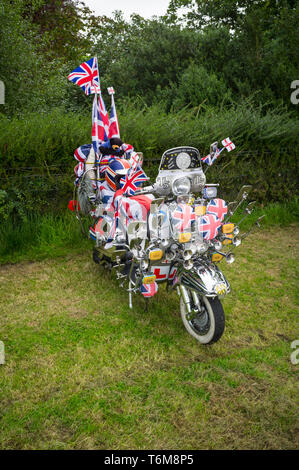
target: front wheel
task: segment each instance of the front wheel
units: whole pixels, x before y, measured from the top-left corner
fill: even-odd
[[[213,298],[208,298],[203,295],[200,299],[200,309],[190,302],[192,310],[189,314],[182,297],[180,299],[180,310],[183,323],[187,331],[201,343],[206,345],[217,342],[221,337],[224,331],[225,325],[225,317],[223,308],[221,302],[217,297]]]

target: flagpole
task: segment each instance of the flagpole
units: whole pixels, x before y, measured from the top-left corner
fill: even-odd
[[[100,165],[99,150],[98,145],[99,141],[98,136],[98,88],[95,88],[96,100],[96,145],[97,149],[96,153],[97,167],[97,184],[100,180]],[[97,70],[97,74],[99,82],[99,90],[100,88],[100,80],[98,66],[98,59],[96,55]]]

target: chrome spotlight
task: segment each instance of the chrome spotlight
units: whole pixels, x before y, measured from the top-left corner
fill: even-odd
[[[214,247],[216,251],[220,251],[222,247],[222,243],[221,241],[218,241],[214,242]]]
[[[143,259],[140,263],[140,268],[141,266],[142,271],[146,271],[149,265],[149,264],[148,260]]]
[[[184,269],[188,270],[192,269],[193,265],[193,261],[190,259],[188,260],[186,260],[183,264]]]
[[[169,240],[167,239],[162,239],[161,242],[162,247],[165,248],[169,245]]]
[[[235,258],[234,254],[230,252],[230,254],[229,252],[226,256],[226,261],[228,264],[232,264],[235,260]]]
[[[166,256],[168,261],[172,261],[174,260],[176,256],[176,252],[172,250],[171,250],[167,252]]]
[[[240,246],[242,242],[240,241],[242,240],[236,237],[234,237],[232,241],[233,245],[237,247]]]
[[[191,249],[187,249],[183,251],[183,256],[184,260],[188,260],[191,259],[192,255],[193,255],[193,253]]]
[[[202,254],[206,252],[207,250],[207,246],[204,242],[197,245],[197,252],[200,254]]]

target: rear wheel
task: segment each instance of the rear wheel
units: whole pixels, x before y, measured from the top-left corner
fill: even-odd
[[[221,337],[224,331],[225,325],[225,317],[223,308],[221,302],[217,297],[213,298],[208,298],[203,295],[200,299],[200,309],[197,308],[191,300],[191,306],[192,310],[189,314],[182,297],[180,299],[180,308],[182,320],[186,330],[202,344],[211,344],[217,342]]]

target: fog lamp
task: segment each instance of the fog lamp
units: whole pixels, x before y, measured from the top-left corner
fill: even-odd
[[[195,215],[197,216],[201,216],[206,214],[206,206],[200,205],[196,206],[195,207]]]
[[[150,251],[149,255],[149,259],[153,261],[154,260],[159,260],[161,259],[163,255],[163,251],[159,249],[154,250]]]
[[[231,223],[226,223],[228,224],[223,224],[222,227],[222,233],[227,234],[232,233],[235,227],[235,224]]]
[[[212,256],[212,262],[220,262],[222,259],[223,257],[224,256],[218,253],[214,253]]]
[[[142,282],[144,285],[149,284],[153,284],[156,280],[156,275],[148,275],[150,276],[145,276],[142,281]]]
[[[190,241],[191,237],[191,232],[187,232],[183,233],[180,233],[179,236],[179,240],[178,238],[179,243],[185,243]]]

